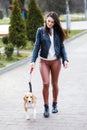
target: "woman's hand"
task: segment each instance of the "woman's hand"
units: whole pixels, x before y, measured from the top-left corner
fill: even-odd
[[[31,74],[34,69],[35,63],[33,61],[32,63],[30,63],[29,71]]]
[[[68,68],[68,61],[64,61],[64,64],[63,65],[65,69]]]

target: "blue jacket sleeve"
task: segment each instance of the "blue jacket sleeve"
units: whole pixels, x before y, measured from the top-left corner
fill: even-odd
[[[40,35],[40,29],[38,27],[36,34],[35,42],[33,51],[32,55],[31,62],[35,62],[38,56],[38,53],[40,49],[40,44],[41,40]]]
[[[63,64],[65,62],[63,61],[68,61],[67,53],[66,52],[65,47],[63,43],[64,42],[60,43],[60,48],[62,60]]]

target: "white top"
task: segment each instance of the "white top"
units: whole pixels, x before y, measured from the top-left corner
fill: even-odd
[[[51,43],[49,50],[49,51],[48,55],[47,60],[55,60],[56,58],[54,47],[54,32],[52,27],[51,31],[51,35],[49,35]]]
[[[51,35],[49,35],[51,43],[49,50],[49,52],[47,58],[40,57],[41,59],[48,60],[53,60],[57,59],[55,54],[54,45],[54,32],[52,27],[51,31]]]

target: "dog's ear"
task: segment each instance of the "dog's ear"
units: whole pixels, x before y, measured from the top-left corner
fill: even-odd
[[[26,94],[23,98],[24,101],[27,101]]]
[[[36,101],[37,97],[33,94],[32,95],[32,102],[35,103],[36,103]]]

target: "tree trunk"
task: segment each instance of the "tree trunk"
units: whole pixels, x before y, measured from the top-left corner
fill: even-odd
[[[19,56],[19,48],[17,46],[17,56]]]

